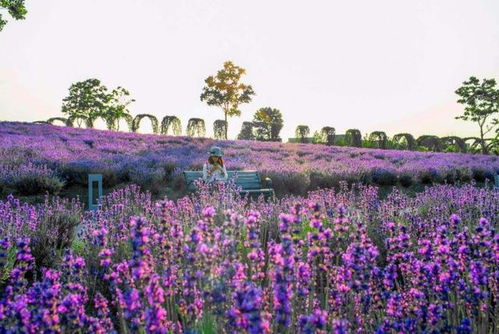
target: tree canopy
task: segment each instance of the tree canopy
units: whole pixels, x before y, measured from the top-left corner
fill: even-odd
[[[130,93],[122,87],[118,87],[110,92],[106,86],[102,84],[100,80],[93,78],[72,84],[69,89],[69,95],[63,99],[62,112],[72,118],[80,120],[85,119],[89,120],[88,124],[92,124],[94,119],[101,117],[106,120],[106,122],[111,129],[118,128],[119,119],[123,118],[129,121],[130,117],[128,108],[129,104],[135,101],[129,97]]]
[[[251,96],[255,94],[251,85],[247,85],[240,82],[242,75],[246,73],[245,69],[235,65],[230,61],[226,61],[223,66],[223,69],[219,70],[215,76],[210,76],[204,80],[206,85],[203,89],[200,97],[201,101],[205,101],[210,106],[216,106],[222,108],[227,123],[227,116],[240,116],[241,112],[239,109],[239,105],[243,103],[249,103],[251,100]],[[225,139],[227,139],[227,127],[225,133]]]
[[[496,79],[482,79],[482,83],[477,77],[471,76],[468,80],[463,82],[463,85],[454,92],[459,96],[458,103],[465,105],[464,111],[463,115],[455,117],[458,119],[475,122],[478,124],[480,131],[480,136],[482,153],[487,153],[487,147],[485,144],[485,135],[491,131],[498,124],[499,106],[499,90],[496,86]]]
[[[276,141],[280,140],[279,134],[284,124],[281,112],[277,109],[269,107],[265,107],[257,110],[254,116],[253,122],[256,124],[255,130],[257,139],[259,140]]]
[[[0,31],[2,31],[7,22],[8,21],[4,19],[2,15],[1,10],[4,9],[9,13],[11,17],[17,20],[25,19],[25,15],[28,13],[25,7],[24,0],[0,0]]]

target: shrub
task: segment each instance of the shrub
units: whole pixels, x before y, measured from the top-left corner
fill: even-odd
[[[69,248],[72,242],[77,227],[81,220],[78,210],[74,212],[66,211],[59,211],[51,212],[46,216],[42,217],[31,239],[30,245],[35,261],[36,267],[39,271],[43,268],[52,268],[56,266],[64,254],[64,250]]]
[[[424,170],[420,171],[418,176],[419,180],[422,184],[430,184],[443,183],[444,179],[438,171],[432,168]]]
[[[404,187],[410,187],[414,182],[413,175],[408,173],[404,173],[399,176],[399,180],[400,184]]]
[[[318,171],[313,171],[310,173],[309,182],[309,188],[312,190],[324,188],[338,188],[339,186],[339,181],[342,179],[336,174],[328,174]]]
[[[44,165],[36,165],[29,163],[25,165],[15,166],[0,166],[0,182],[4,188],[10,188],[17,193],[21,195],[35,195],[48,193],[51,194],[58,194],[65,184],[59,177],[57,177],[55,172]]]
[[[165,186],[166,183],[165,172],[164,168],[157,168],[139,167],[129,171],[129,177],[131,182],[138,185],[143,189],[148,189],[153,194],[158,194],[161,188]]]
[[[397,181],[397,177],[395,171],[391,170],[378,168],[379,169],[373,169],[371,173],[372,182],[378,185],[382,186],[386,186],[395,185]]]
[[[16,180],[13,185],[17,193],[21,195],[35,195],[48,193],[51,194],[58,194],[62,189],[65,183],[56,176],[36,175],[24,175]]]
[[[487,179],[490,181],[494,182],[494,175],[492,171],[479,167],[475,167],[473,168],[472,169],[472,175],[474,180],[478,182],[485,182],[486,178]]]

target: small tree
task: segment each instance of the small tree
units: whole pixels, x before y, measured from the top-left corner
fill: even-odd
[[[25,7],[24,0],[1,0],[0,3],[0,10],[3,9],[7,10],[11,17],[17,20],[25,19],[25,15],[27,14],[27,11]],[[3,19],[1,12],[0,14],[0,31],[2,31],[4,27],[7,23],[7,21]]]
[[[472,121],[478,124],[480,131],[481,149],[483,154],[487,154],[488,151],[485,142],[485,135],[491,131],[497,123],[498,121],[496,117],[499,113],[499,89],[496,88],[496,83],[495,79],[483,79],[481,83],[477,78],[472,76],[459,88],[454,92],[460,97],[457,101],[459,103],[465,105],[465,110],[463,115],[455,117],[457,119],[461,119],[467,121]]]
[[[98,117],[106,117],[106,111],[108,110],[111,97],[106,86],[102,85],[99,79],[88,79],[86,80],[72,84],[69,89],[69,95],[63,99],[62,112],[67,115],[76,119],[79,127],[81,124],[81,120],[84,119],[92,120]]]
[[[238,108],[241,103],[249,103],[251,100],[251,96],[255,94],[251,85],[246,85],[240,82],[241,76],[246,73],[245,69],[234,65],[231,61],[226,61],[222,70],[219,70],[216,76],[210,76],[205,79],[206,86],[203,89],[200,97],[201,101],[206,101],[209,106],[214,106],[221,107],[224,113],[225,121],[228,124],[227,116],[240,116],[241,112]],[[225,133],[225,139],[227,139],[227,127]]]
[[[299,138],[302,143],[306,142],[305,141],[305,137],[306,139],[310,133],[310,129],[308,126],[304,125],[298,125],[295,131],[295,137]]]
[[[283,126],[283,120],[281,112],[277,109],[268,107],[264,108],[261,108],[257,110],[254,116],[253,122],[256,126],[256,136],[258,140],[276,141],[280,141],[279,134]]]
[[[243,121],[241,130],[237,138],[237,139],[242,140],[254,140],[256,139],[254,134],[253,132],[254,124],[251,122],[244,122]]]
[[[119,86],[112,91],[109,97],[108,108],[105,113],[105,117],[109,122],[112,126],[114,130],[119,130],[119,119],[125,119],[128,125],[128,128],[131,129],[132,125],[133,119],[128,108],[131,103],[135,102],[135,99],[129,98],[130,94],[128,90],[127,90]]]

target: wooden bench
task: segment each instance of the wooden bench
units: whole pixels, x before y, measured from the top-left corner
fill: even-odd
[[[248,171],[227,171],[229,180],[234,180],[235,185],[242,188],[240,194],[244,196],[248,195],[252,197],[256,197],[262,194],[266,197],[274,196],[274,191],[272,188],[272,182],[270,178],[265,178],[263,183],[258,172],[259,171],[252,170]],[[193,191],[196,189],[194,181],[202,178],[203,172],[201,171],[185,171],[183,172],[186,184],[187,191]]]

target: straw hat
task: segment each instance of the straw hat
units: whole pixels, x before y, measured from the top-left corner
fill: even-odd
[[[220,147],[214,146],[212,147],[211,147],[208,153],[209,153],[211,157],[212,156],[222,157],[222,151]]]

